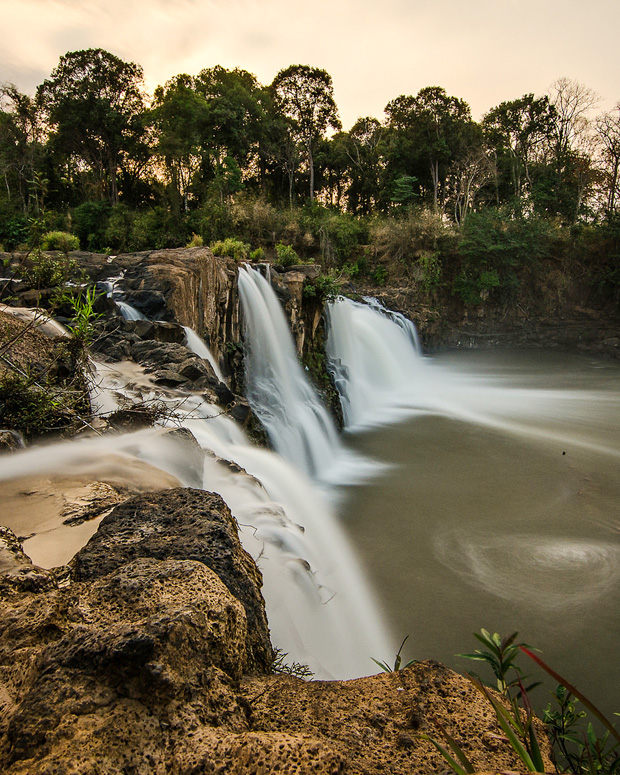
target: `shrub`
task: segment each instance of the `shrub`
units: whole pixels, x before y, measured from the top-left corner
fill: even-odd
[[[28,258],[18,269],[16,273],[21,278],[30,286],[37,289],[57,287],[69,281],[78,269],[77,263],[66,255],[62,257],[48,255],[38,250],[34,250]]]
[[[229,237],[224,240],[217,241],[211,244],[210,248],[215,256],[224,256],[231,257],[237,262],[243,261],[248,259],[250,246],[237,239]]]
[[[265,253],[264,248],[260,247],[249,253],[251,254],[249,256],[251,262],[260,262],[265,258]]]
[[[307,279],[304,282],[302,294],[305,299],[313,298],[323,304],[329,301],[332,301],[339,296],[342,283],[342,277],[331,273],[326,274],[322,274],[313,280]]]
[[[80,246],[79,238],[69,233],[61,231],[52,231],[44,234],[41,241],[41,248],[44,250],[57,250],[66,253],[79,250]]]
[[[282,243],[277,243],[275,247],[276,251],[277,259],[276,261],[277,265],[283,268],[287,268],[300,263],[300,259],[297,253],[290,245],[286,245]]]
[[[186,245],[186,248],[199,247],[203,246],[203,237],[194,233],[193,232],[191,241]]]
[[[37,387],[27,376],[10,372],[0,373],[0,424],[4,427],[20,432],[28,439],[51,432],[69,428],[76,419],[70,407],[67,406],[58,392],[46,384]]]

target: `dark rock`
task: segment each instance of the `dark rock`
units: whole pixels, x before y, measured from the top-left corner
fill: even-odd
[[[267,670],[271,663],[271,648],[261,592],[262,578],[252,559],[242,548],[238,538],[236,522],[220,496],[199,490],[176,489],[132,498],[115,508],[102,522],[97,533],[75,557],[75,575],[78,580],[85,581],[103,577],[139,557],[191,560],[203,563],[216,572],[230,591],[244,606],[249,626],[247,664],[256,669]]]
[[[142,289],[143,290],[127,291],[124,295],[124,300],[145,315],[149,319],[165,320],[169,318],[170,314],[168,310],[164,294],[160,290]]]
[[[25,440],[21,433],[17,431],[9,429],[0,429],[0,451],[5,450],[12,450],[25,447]]]

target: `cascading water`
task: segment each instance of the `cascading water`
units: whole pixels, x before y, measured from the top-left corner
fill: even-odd
[[[247,396],[254,411],[265,428],[276,451],[298,469],[317,481],[329,484],[349,483],[366,478],[377,471],[377,466],[350,453],[341,443],[334,424],[299,363],[289,327],[279,302],[269,282],[256,270],[249,267],[242,267],[239,274],[239,290],[245,324]]]
[[[395,313],[389,313],[374,300],[369,303],[360,303],[341,297],[326,307],[328,334],[326,348],[329,368],[340,396],[345,425],[349,429],[357,429],[400,419],[405,407],[411,407],[416,392],[423,359],[420,353],[413,324]]]
[[[208,361],[212,367],[217,378],[222,382],[226,381],[212,352],[202,338],[191,328],[187,326],[183,326],[185,333],[185,343],[187,348],[203,359]]]
[[[144,314],[130,304],[123,300],[123,292],[118,286],[119,281],[123,279],[124,272],[117,276],[109,279],[100,283],[105,287],[107,297],[113,301],[124,319],[129,320],[149,320]]]
[[[239,522],[242,544],[256,560],[263,574],[267,612],[274,644],[289,654],[289,659],[307,664],[320,678],[350,678],[375,672],[370,657],[391,654],[394,650],[365,579],[332,513],[326,496],[305,475],[275,453],[253,446],[234,422],[196,394],[159,393],[142,369],[134,364],[94,364],[96,391],[93,402],[106,412],[135,401],[166,401],[170,409],[169,423],[189,428],[205,453],[203,471],[196,471],[195,455],[186,455],[163,428],[80,440],[25,450],[3,460],[0,482],[38,474],[71,473],[98,481],[123,482],[123,477],[145,476],[152,470],[173,487],[175,482],[220,493]],[[50,533],[25,542],[25,550],[35,554],[50,537]],[[233,461],[238,467],[231,467],[222,461]],[[271,357],[282,358],[278,348]],[[70,553],[56,562],[67,562]]]

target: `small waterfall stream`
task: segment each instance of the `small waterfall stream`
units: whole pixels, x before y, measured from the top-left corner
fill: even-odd
[[[276,451],[283,457],[314,480],[326,484],[353,483],[367,478],[380,470],[378,465],[354,455],[344,447],[340,440],[334,423],[308,379],[298,360],[292,336],[285,315],[269,282],[255,268],[242,267],[239,274],[239,289],[245,323],[247,398],[265,428]]]

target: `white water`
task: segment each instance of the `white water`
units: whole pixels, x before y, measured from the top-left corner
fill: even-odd
[[[188,348],[202,359],[207,360],[212,367],[216,376],[220,381],[225,383],[226,381],[213,354],[203,339],[191,328],[187,326],[183,326],[185,333],[186,341],[185,343]]]
[[[493,377],[453,370],[441,362],[421,355],[417,344],[398,315],[378,308],[377,303],[367,304],[340,297],[327,308],[328,330],[327,349],[328,365],[339,393],[347,430],[358,431],[400,421],[412,416],[440,415],[517,434],[565,443],[578,444],[586,449],[598,449],[619,457],[620,451],[613,447],[602,448],[599,442],[584,437],[577,440],[563,432],[537,427],[535,419],[562,418],[591,399],[590,391],[509,386],[503,381],[495,383]]]
[[[341,442],[334,423],[308,379],[298,360],[291,332],[280,304],[270,284],[258,271],[248,267],[242,267],[239,274],[239,290],[245,324],[244,329],[246,352],[247,397],[254,411],[265,428],[276,451],[299,470],[318,482],[329,484],[342,484],[362,480],[377,472],[377,466],[352,454]]]
[[[135,401],[166,401],[172,414],[169,423],[189,428],[206,454],[202,471],[196,471],[191,459],[162,428],[79,440],[26,450],[3,458],[0,481],[30,475],[70,472],[116,482],[149,465],[177,478],[181,484],[220,493],[239,522],[241,539],[246,550],[254,557],[263,574],[267,613],[274,644],[289,654],[288,660],[308,664],[319,678],[349,678],[376,672],[370,657],[393,654],[394,649],[366,581],[325,497],[305,475],[275,453],[251,445],[242,430],[216,407],[206,403],[197,395],[158,391],[137,364],[94,364],[95,403],[103,413]],[[229,466],[226,460],[236,463],[241,469]]]

